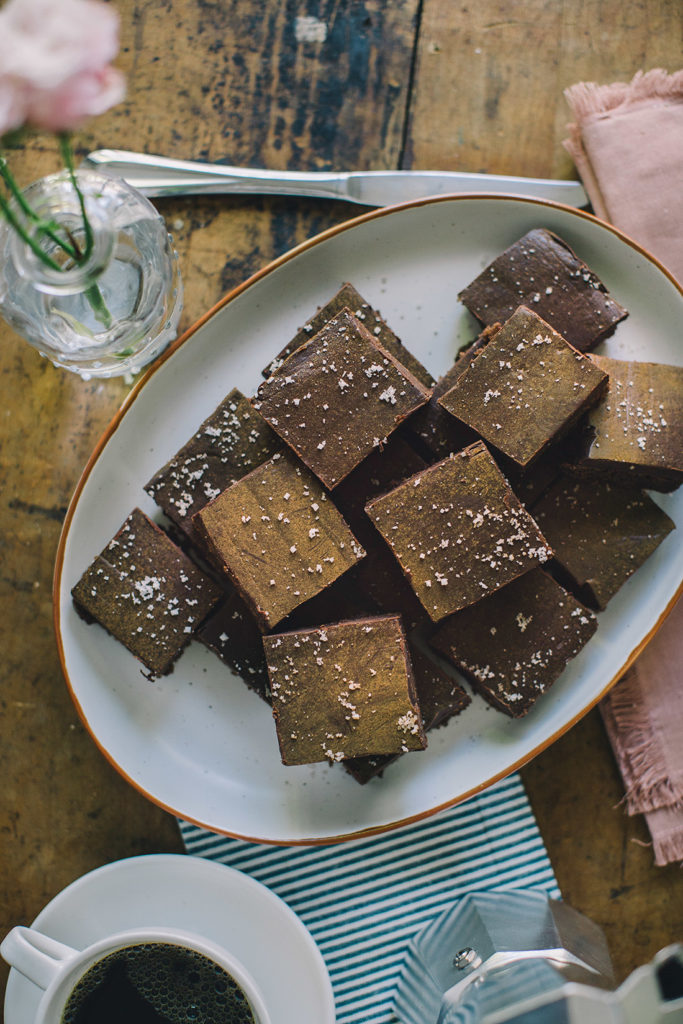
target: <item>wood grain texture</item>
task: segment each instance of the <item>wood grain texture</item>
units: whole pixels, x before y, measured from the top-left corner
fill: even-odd
[[[424,0],[404,161],[404,167],[438,168],[547,177],[576,177],[571,160],[562,147],[569,115],[562,90],[579,81],[628,81],[638,69],[659,66],[674,72],[680,64],[683,49],[681,5],[677,0],[623,0],[527,0],[513,5],[506,0],[487,0],[444,3],[440,0]]]
[[[447,3],[437,0],[306,0],[114,0],[123,20],[120,66],[128,75],[128,98],[118,108],[90,123],[76,140],[80,153],[105,146],[281,168],[443,167],[520,174],[570,176],[573,168],[561,145],[567,114],[561,90],[575,81],[625,79],[640,67],[664,66],[673,71],[680,61],[683,16],[677,0],[534,0],[513,6],[501,0]],[[126,381],[86,382],[54,368],[0,322],[0,478],[1,728],[0,763],[0,932],[31,920],[51,896],[87,870],[127,855],[181,849],[175,820],[143,799],[108,764],[78,720],[60,672],[51,623],[51,578],[60,525],[74,486],[95,442],[130,388]],[[680,934],[683,876],[678,869],[654,869],[643,821],[626,817],[618,804],[622,789],[597,713],[592,713],[522,773],[561,886],[568,900],[605,928],[620,978]],[[158,204],[178,247],[187,296],[181,326],[186,328],[224,293],[291,246],[360,211],[348,204],[278,199],[168,199]],[[58,167],[56,148],[49,137],[30,137],[9,159],[24,184]]]
[[[129,102],[90,126],[109,145],[130,148],[130,135],[142,140],[145,149],[180,157],[265,166],[314,169],[340,166],[352,159],[355,166],[394,165],[401,139],[418,0],[402,0],[388,5],[379,0],[319,0],[304,6],[291,0],[280,3],[264,0],[184,3],[179,0],[120,1],[123,23],[123,54],[120,64],[129,77]]]
[[[96,439],[129,388],[122,381],[86,383],[53,367],[3,326],[0,348],[0,385],[5,402],[0,423],[0,535],[2,547],[0,574],[0,606],[2,617],[0,708],[2,724],[0,810],[0,901],[3,935],[13,923],[29,922],[45,902],[82,873],[116,858],[164,849],[181,849],[173,820],[137,795],[106,762],[81,724],[62,677],[52,629],[51,587],[56,545],[71,491]]]

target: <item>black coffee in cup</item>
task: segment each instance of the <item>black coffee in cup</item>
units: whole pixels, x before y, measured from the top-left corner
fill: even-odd
[[[102,958],[85,973],[71,993],[62,1016],[62,1024],[256,1024],[244,991],[230,974],[219,965],[201,953],[168,943],[149,942],[122,948]]]

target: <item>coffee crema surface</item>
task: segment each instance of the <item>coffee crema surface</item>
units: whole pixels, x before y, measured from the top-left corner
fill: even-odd
[[[169,943],[143,943],[126,947],[109,954],[90,967],[74,988],[64,1009],[61,1024],[191,1024],[255,1024],[255,1019],[243,989],[224,968],[199,952]]]

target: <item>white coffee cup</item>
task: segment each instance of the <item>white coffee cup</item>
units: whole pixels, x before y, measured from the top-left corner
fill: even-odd
[[[270,1024],[270,1017],[252,977],[232,954],[200,936],[183,930],[167,928],[141,928],[129,930],[104,938],[82,950],[74,949],[47,936],[33,928],[18,926],[11,930],[0,945],[0,954],[3,959],[43,991],[35,1018],[35,1024],[60,1024],[68,1000],[76,985],[92,966],[110,954],[127,947],[145,944],[161,943],[175,945],[196,952],[214,962],[229,974],[242,989],[253,1014],[256,1024]]]

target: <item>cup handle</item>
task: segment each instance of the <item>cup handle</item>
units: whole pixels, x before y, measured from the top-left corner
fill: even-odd
[[[59,973],[64,963],[77,955],[78,951],[47,936],[31,928],[16,925],[7,935],[0,946],[0,954],[6,962],[43,990],[47,989],[53,978]]]

